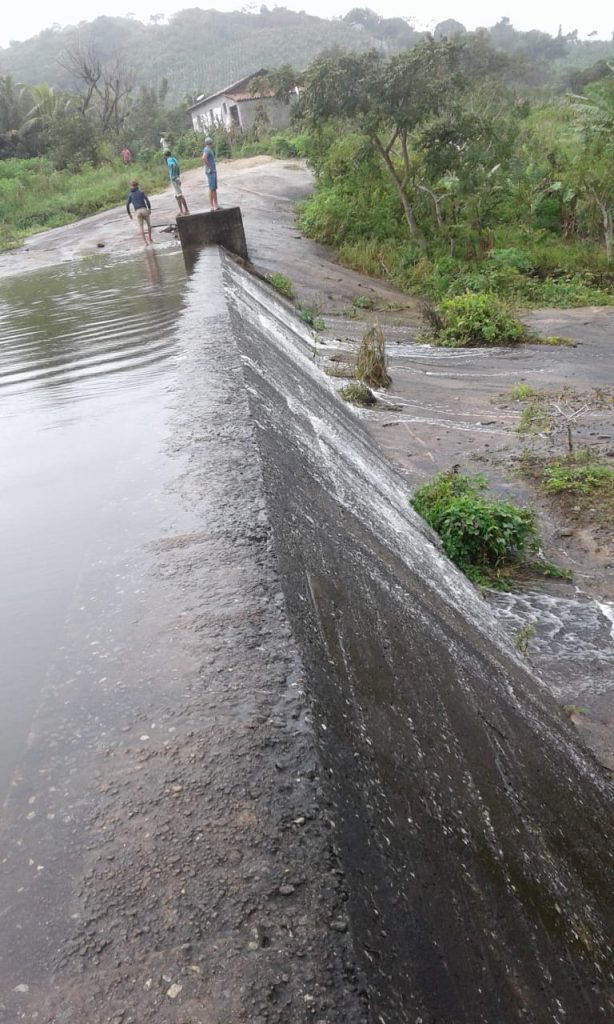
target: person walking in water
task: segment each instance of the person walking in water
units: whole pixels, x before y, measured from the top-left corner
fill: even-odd
[[[217,174],[215,156],[212,149],[213,141],[210,137],[206,137],[202,157],[205,178],[208,186],[211,210],[215,211],[219,210],[217,196]]]
[[[131,220],[133,219],[130,207],[133,207],[135,214],[142,236],[145,245],[153,244],[151,221],[151,204],[149,199],[145,192],[139,188],[138,180],[133,180],[131,186],[126,203],[126,210]]]
[[[178,203],[180,215],[188,215],[189,213],[186,200],[183,194],[180,173],[179,163],[168,148],[164,153],[166,160],[169,177],[173,191]]]

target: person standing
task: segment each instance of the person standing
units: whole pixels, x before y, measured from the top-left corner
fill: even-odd
[[[166,160],[169,177],[173,191],[178,203],[180,215],[189,215],[187,203],[182,191],[182,187],[179,163],[168,148],[164,153]]]
[[[130,148],[126,145],[121,151],[120,156],[125,166],[129,165],[132,161],[132,154]]]
[[[132,180],[130,191],[127,198],[126,205],[127,213],[132,221],[133,217],[129,207],[133,207],[135,214],[143,239],[145,245],[153,244],[151,221],[151,204],[149,199],[145,192],[139,188],[138,180]]]
[[[216,162],[212,147],[213,141],[210,137],[206,137],[202,157],[205,178],[208,186],[211,210],[216,211],[219,209],[217,197],[217,177]]]

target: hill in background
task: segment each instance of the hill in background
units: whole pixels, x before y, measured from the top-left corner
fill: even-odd
[[[167,102],[172,105],[194,100],[197,95],[209,93],[261,67],[275,68],[285,63],[302,70],[322,52],[379,50],[387,55],[406,50],[425,37],[402,18],[385,19],[368,8],[353,8],[345,17],[329,20],[280,8],[269,10],[264,5],[257,14],[237,11],[228,13],[193,8],[176,13],[167,24],[144,24],[133,18],[101,18],[75,26],[50,28],[24,42],[14,42],[7,48],[0,48],[0,75],[10,75],[14,82],[30,85],[42,83],[72,92],[78,84],[61,62],[66,49],[91,48],[103,62],[122,53],[133,73],[136,85],[158,86],[163,79],[168,79]],[[518,32],[506,17],[485,31],[496,48],[524,59],[530,85],[547,84],[559,89],[576,91],[602,73],[579,75],[570,73],[570,69],[584,69],[614,57],[614,42],[579,41],[576,32],[554,37],[539,31]],[[434,29],[435,38],[466,31],[461,23],[449,18]]]
[[[119,52],[126,55],[139,83],[155,85],[167,77],[169,84],[168,100],[175,103],[198,94],[211,92],[262,66],[276,67],[285,63],[301,69],[322,51],[337,49],[362,51],[376,48],[388,53],[408,48],[424,36],[402,19],[383,19],[371,12],[357,12],[357,20],[328,20],[281,8],[270,11],[263,7],[258,15],[239,12],[226,13],[195,8],[175,14],[167,24],[143,24],[135,19],[101,17],[78,26],[46,30],[24,42],[15,42],[0,51],[0,75],[10,74],[15,81],[25,84],[45,84],[72,91],[77,84],[59,63],[66,47],[93,47],[103,61]]]

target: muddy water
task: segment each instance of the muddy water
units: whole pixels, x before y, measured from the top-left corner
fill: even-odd
[[[331,812],[320,791],[311,731],[306,722],[301,663],[289,629],[271,547],[266,505],[239,357],[226,308],[218,252],[210,249],[184,289],[185,302],[177,321],[177,337],[161,322],[153,341],[168,340],[166,360],[108,385],[97,403],[94,390],[66,411],[82,430],[95,433],[86,465],[68,466],[60,481],[78,495],[81,513],[94,518],[90,532],[74,533],[75,556],[59,524],[63,559],[73,559],[56,600],[60,627],[38,660],[48,674],[0,821],[0,1022],[28,1019],[78,1024],[207,1022],[211,1024],[366,1023],[345,915],[346,883],[330,844]],[[69,469],[102,477],[99,483],[72,481]]]
[[[176,343],[175,326],[183,301],[185,274],[181,254],[175,250],[112,260],[102,257],[4,281],[0,286],[0,544],[3,555],[0,582],[0,648],[3,654],[0,681],[0,805],[17,759],[26,743],[34,708],[59,650],[64,619],[72,608],[79,581],[103,550],[109,558],[151,531],[159,513],[159,498],[150,500],[153,481],[158,486],[165,467],[159,451],[167,405],[166,390],[173,371]]]

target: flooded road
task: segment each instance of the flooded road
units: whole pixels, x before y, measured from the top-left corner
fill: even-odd
[[[99,257],[0,284],[0,543],[4,557],[0,589],[0,643],[3,654],[0,684],[0,793],[3,798],[18,755],[24,748],[34,708],[58,650],[64,621],[70,611],[80,578],[103,553],[109,558],[153,533],[158,525],[160,495],[149,492],[164,470],[159,450],[168,403],[166,389],[173,370],[176,325],[183,299],[185,276],[181,254],[175,251],[122,260]]]

